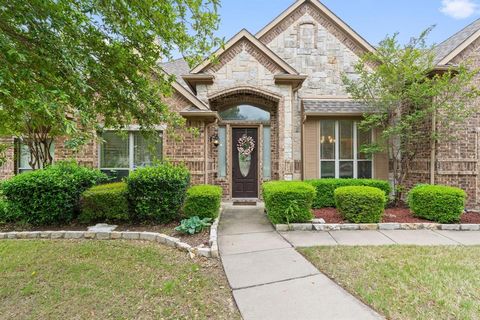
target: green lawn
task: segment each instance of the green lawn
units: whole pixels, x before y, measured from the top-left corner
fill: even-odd
[[[391,246],[387,247],[330,247],[308,248],[299,250],[323,272],[349,291],[390,319],[466,319],[471,320],[480,319],[480,247],[418,247]]]
[[[184,253],[157,244],[137,242],[109,241],[8,241],[0,241],[0,314],[2,319],[177,319],[239,319],[239,314],[236,308],[221,266],[218,260],[200,259],[193,261]]]

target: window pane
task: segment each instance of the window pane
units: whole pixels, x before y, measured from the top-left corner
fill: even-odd
[[[129,142],[128,137],[123,137],[114,132],[105,132],[102,136],[104,141],[101,146],[100,159],[100,164],[101,168],[129,168]]]
[[[354,176],[353,168],[354,164],[353,161],[340,161],[340,175],[339,173],[340,178],[353,178]]]
[[[20,142],[19,147],[20,152],[19,157],[19,165],[18,169],[21,174],[21,172],[30,171],[31,167],[29,163],[30,161],[30,153],[28,145],[21,143]],[[54,151],[55,147],[53,142],[50,146],[50,154],[53,158],[54,154]]]
[[[162,159],[162,147],[161,132],[160,135],[160,140],[155,142],[153,146],[152,143],[154,141],[148,141],[139,131],[134,133],[134,168],[141,167],[149,166],[153,164],[157,159],[157,161]]]
[[[335,162],[333,161],[322,161],[321,164],[321,178],[335,178]]]
[[[269,122],[270,120],[270,112],[264,110],[258,107],[249,105],[238,105],[240,106],[235,106],[219,112],[220,117],[224,120],[231,120]]]
[[[358,143],[357,141],[357,146],[358,150],[357,157],[359,159],[369,159],[370,156],[366,154],[360,152],[362,146],[369,145],[372,143],[372,134],[370,130],[368,131],[364,131],[358,130],[357,137]]]
[[[341,121],[339,121],[340,139],[340,159],[353,159],[353,121],[345,120]]]
[[[326,159],[331,160],[335,160],[335,121],[329,120],[323,120],[320,122],[321,130],[321,138],[320,136],[321,144],[321,159],[324,160]]]
[[[271,177],[271,131],[270,127],[264,127],[263,130],[263,175],[264,179],[270,179]]]
[[[370,161],[359,161],[358,164],[358,178],[361,179],[371,179],[372,177],[372,162]]]
[[[226,177],[226,128],[224,127],[219,127],[218,130],[219,141],[218,152],[218,176],[222,178]]]

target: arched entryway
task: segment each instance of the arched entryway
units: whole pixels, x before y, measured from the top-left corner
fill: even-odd
[[[217,170],[215,180],[216,184],[222,185],[226,194],[232,199],[249,199],[261,197],[261,184],[265,181],[279,178],[279,164],[280,160],[279,143],[279,107],[281,103],[281,98],[266,92],[250,88],[239,88],[232,90],[226,91],[216,95],[209,100],[211,109],[217,111],[219,116],[218,124],[215,129],[219,140],[219,145],[212,156],[215,160]]]

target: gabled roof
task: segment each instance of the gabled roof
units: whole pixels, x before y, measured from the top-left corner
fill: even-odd
[[[257,33],[256,36],[259,40],[260,39],[281,22],[302,5],[306,3],[309,3],[319,10],[333,23],[341,30],[347,34],[360,46],[367,51],[374,52],[375,48],[367,41],[356,32],[347,24],[336,15],[329,9],[318,0],[298,0],[266,26]]]
[[[434,51],[436,56],[434,62],[437,65],[446,65],[452,61],[455,57],[469,46],[474,41],[480,36],[480,18],[469,25],[435,47]]]
[[[240,41],[245,40],[249,42],[259,50],[267,56],[288,74],[295,75],[299,74],[295,69],[278,56],[270,49],[256,38],[249,32],[245,29],[243,29],[238,33],[226,43],[224,47],[218,50],[214,54],[214,56],[219,57]],[[212,60],[208,59],[193,69],[190,73],[194,74],[200,73],[212,64]]]

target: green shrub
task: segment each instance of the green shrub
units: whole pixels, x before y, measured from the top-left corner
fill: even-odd
[[[138,169],[130,174],[126,180],[127,184],[127,197],[132,207],[132,212],[136,220],[144,222],[148,221],[160,223],[167,223],[179,218],[179,213],[185,199],[186,193],[190,180],[190,174],[188,170],[185,166],[175,166],[169,163],[165,163],[154,166],[142,168]]]
[[[465,207],[466,194],[463,190],[458,188],[438,185],[420,185],[411,190],[408,195],[408,204],[415,216],[440,223],[451,223],[460,221],[461,215],[463,214]]]
[[[78,212],[78,206],[81,194],[87,189],[96,184],[106,181],[107,177],[98,170],[88,169],[71,162],[66,162],[53,165],[45,169],[38,170],[20,174],[6,181],[1,184],[1,191],[4,195],[7,201],[9,214],[14,220],[29,223],[35,225],[42,225],[68,223],[75,219]]]
[[[273,224],[294,223],[301,223],[310,221],[313,217],[311,210],[312,206],[312,202],[316,193],[315,188],[304,182],[275,181],[263,183],[263,193],[267,214],[270,220]]]
[[[334,192],[337,188],[341,187],[350,186],[366,186],[378,188],[384,191],[386,196],[387,200],[391,192],[391,188],[390,184],[386,181],[382,180],[368,179],[318,179],[314,180],[305,181],[314,186],[317,191],[317,194],[313,202],[313,208],[318,209],[328,207],[335,207]]]
[[[175,230],[185,234],[189,234],[192,235],[198,233],[199,233],[209,226],[211,225],[212,218],[204,218],[202,219],[197,216],[194,216],[187,219],[182,220],[180,225],[179,226],[175,228]]]
[[[184,207],[183,210],[185,216],[190,217],[197,216],[201,218],[210,218],[214,219],[218,217],[218,214],[220,209],[222,194],[222,188],[218,186],[206,185],[198,185],[192,187],[188,189]]]
[[[126,184],[121,182],[95,186],[89,189],[82,194],[81,203],[81,211],[78,220],[82,223],[109,222],[114,221],[128,221],[130,217],[129,214],[129,207],[126,195]]]
[[[377,223],[381,222],[386,203],[385,192],[378,188],[365,186],[349,186],[337,188],[334,192],[334,197],[337,209],[346,220],[353,223]]]

